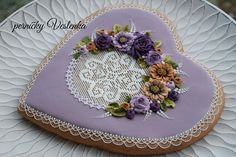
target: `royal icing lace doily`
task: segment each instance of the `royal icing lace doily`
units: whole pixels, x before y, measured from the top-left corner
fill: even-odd
[[[100,53],[96,55],[91,54],[87,54],[79,59],[77,60],[74,59],[70,62],[66,76],[67,82],[68,87],[71,93],[80,101],[92,107],[100,108],[105,109],[106,105],[112,102],[117,102],[121,103],[127,95],[136,95],[141,93],[141,87],[143,84],[141,76],[147,74],[146,69],[141,69],[134,59],[128,55],[124,53],[117,51],[110,51],[112,52]]]

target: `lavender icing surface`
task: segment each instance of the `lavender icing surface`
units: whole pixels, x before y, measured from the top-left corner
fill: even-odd
[[[172,136],[187,130],[194,126],[207,112],[214,96],[214,86],[212,81],[206,71],[196,64],[176,51],[175,42],[170,31],[166,25],[162,22],[160,18],[150,13],[145,12],[139,9],[115,9],[110,12],[103,14],[88,24],[86,29],[79,32],[72,37],[59,51],[39,75],[35,82],[26,99],[26,104],[38,110],[62,120],[76,125],[81,127],[127,136],[146,138],[158,138]],[[124,118],[119,118],[109,117],[101,119],[93,118],[102,115],[105,111],[91,108],[74,98],[70,93],[66,85],[65,74],[71,58],[70,54],[75,44],[85,36],[92,34],[93,30],[96,28],[110,28],[117,23],[125,25],[129,23],[129,19],[133,19],[138,31],[147,30],[152,30],[152,37],[155,41],[157,39],[163,42],[162,48],[165,53],[172,56],[172,57],[177,63],[182,62],[183,65],[182,70],[189,74],[191,77],[183,77],[184,87],[190,87],[190,90],[180,96],[180,100],[176,104],[176,108],[172,110],[168,110],[167,114],[175,119],[171,120],[162,118],[156,115],[152,115],[147,121],[143,121],[144,117],[143,115],[138,115],[132,120]]]

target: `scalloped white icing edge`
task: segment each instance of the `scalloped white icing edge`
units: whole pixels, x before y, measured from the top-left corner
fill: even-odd
[[[100,131],[83,128],[81,128],[72,124],[64,122],[49,115],[36,110],[25,103],[25,100],[34,82],[39,74],[55,55],[65,42],[66,42],[79,30],[71,30],[62,40],[43,60],[40,64],[35,71],[31,80],[27,86],[20,99],[18,109],[25,112],[28,116],[40,121],[46,124],[50,124],[54,128],[58,128],[62,131],[69,131],[72,135],[81,137],[85,139],[89,138],[92,140],[97,141],[101,140],[105,143],[112,143],[116,145],[124,145],[127,147],[131,147],[135,146],[138,148],[145,148],[156,149],[158,146],[165,149],[171,146],[179,146],[184,142],[188,142],[194,137],[198,137],[202,131],[206,131],[210,125],[209,124],[213,123],[215,119],[215,116],[219,114],[219,109],[223,101],[223,94],[222,89],[215,75],[203,66],[202,66],[208,73],[212,79],[214,83],[215,91],[215,95],[213,99],[210,107],[206,115],[197,123],[190,129],[174,136],[167,137],[163,138],[143,138],[127,137],[120,135],[116,135]],[[173,26],[166,16],[162,14],[156,10],[152,10],[145,8],[141,6],[133,5],[122,5],[118,6],[112,7],[107,7],[92,14],[83,21],[87,23],[95,18],[100,15],[104,14],[104,13],[116,8],[138,8],[155,14],[159,16],[170,28],[173,33],[174,38],[176,42],[176,47],[180,53],[183,48],[181,42],[177,39],[178,37]],[[195,63],[196,61],[191,60]]]

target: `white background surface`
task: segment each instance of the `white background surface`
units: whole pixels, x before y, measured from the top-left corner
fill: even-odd
[[[67,157],[74,156],[78,157],[111,156],[124,156],[111,153],[71,142],[49,133],[22,119],[16,111],[19,96],[31,77],[33,71],[43,58],[60,40],[68,30],[57,30],[45,29],[40,33],[36,33],[35,30],[18,30],[11,32],[13,23],[30,23],[38,20],[42,23],[46,23],[51,17],[55,17],[65,22],[69,20],[74,24],[93,12],[106,6],[124,3],[131,3],[143,5],[158,9],[166,14],[173,21],[182,40],[186,53],[199,61],[215,72],[221,81],[225,92],[225,108],[220,120],[213,130],[203,139],[187,148],[181,151],[163,156],[170,156],[193,157],[201,156],[208,157],[215,156],[236,157],[236,24],[216,8],[200,0],[132,0],[128,1],[116,0],[39,0],[31,3],[20,9],[0,24],[0,126],[0,156],[6,157],[11,156],[23,157],[28,156],[46,156],[44,157],[61,156]]]

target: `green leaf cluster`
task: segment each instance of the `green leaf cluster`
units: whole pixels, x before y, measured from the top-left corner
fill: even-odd
[[[178,68],[178,64],[174,62],[170,56],[167,56],[164,58],[164,62],[167,64],[171,65],[173,68],[173,69],[177,69]]]
[[[130,30],[129,25],[127,25],[123,26],[119,24],[115,24],[112,29],[112,30],[114,33],[118,33],[122,31],[126,32],[130,32]]]
[[[142,79],[144,82],[148,82],[150,80],[150,76],[146,75],[142,75]]]
[[[111,116],[120,117],[124,117],[126,115],[126,111],[122,108],[120,108],[119,104],[114,102],[115,103],[111,103],[107,105],[106,110],[106,111],[111,113],[113,115]]]
[[[171,100],[168,98],[167,98],[161,103],[160,107],[162,111],[166,112],[168,108],[175,108],[175,102]]]
[[[148,65],[145,60],[144,58],[140,57],[139,57],[137,61],[137,62],[141,69],[142,68],[147,68],[148,66]]]
[[[78,52],[73,54],[73,58],[77,60],[80,56],[80,53]]]

